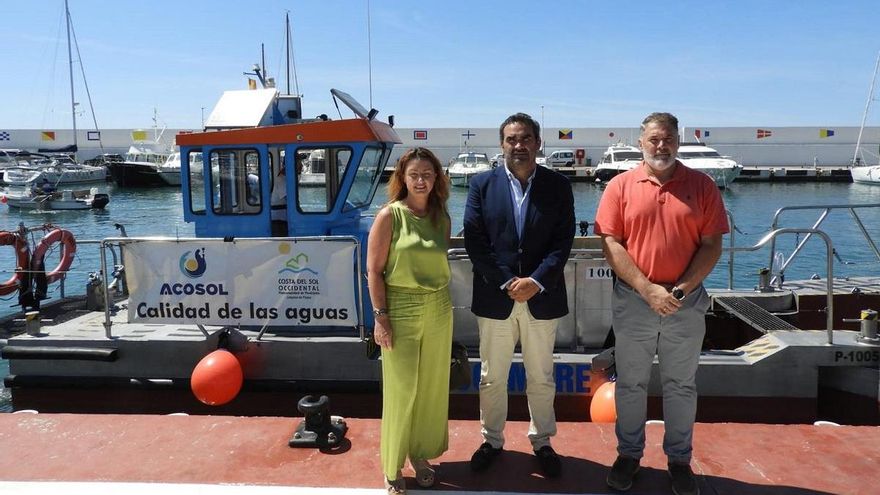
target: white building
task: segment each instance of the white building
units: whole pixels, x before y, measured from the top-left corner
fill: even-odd
[[[683,141],[693,141],[698,134],[701,141],[715,148],[723,155],[729,155],[745,166],[808,166],[843,167],[852,163],[859,127],[751,127],[684,127],[681,132]],[[395,149],[392,159],[396,159],[407,147],[420,146],[430,148],[445,164],[464,149],[486,153],[490,156],[500,151],[499,128],[464,128],[400,128],[396,130],[404,143]],[[595,165],[608,145],[620,142],[636,145],[639,133],[638,127],[624,128],[561,128],[551,127],[543,131],[545,155],[560,149],[585,150],[586,158]],[[158,133],[151,130],[112,129],[99,131],[78,130],[79,159],[87,159],[102,153],[125,153],[133,143],[152,143]],[[16,148],[34,151],[41,148],[55,148],[73,144],[73,137],[71,129],[0,129],[0,148]],[[880,127],[866,127],[862,136],[861,157],[868,163],[880,163]],[[159,139],[161,148],[172,146],[177,133],[190,130],[166,129]]]

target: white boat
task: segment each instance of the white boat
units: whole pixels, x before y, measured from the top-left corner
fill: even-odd
[[[861,155],[867,152],[871,155],[873,160],[879,160],[880,156],[862,149],[861,144],[867,117],[871,103],[874,99],[874,90],[878,69],[880,69],[880,54],[879,52],[869,89],[868,98],[864,112],[857,140],[856,147],[852,162],[853,166],[850,170],[853,182],[858,183],[880,185],[880,164],[872,165],[864,165],[865,161]]]
[[[453,186],[458,186],[467,187],[472,176],[482,172],[490,171],[492,166],[485,153],[466,152],[459,154],[447,168],[447,174]]]
[[[98,193],[97,187],[86,190],[65,190],[46,193],[38,193],[29,188],[20,187],[8,191],[0,197],[0,201],[12,208],[39,210],[74,210],[103,209],[109,202],[109,195],[105,193]]]
[[[325,150],[320,149],[310,151],[307,156],[300,159],[300,167],[297,168],[297,183],[303,187],[322,187],[326,185],[326,171]]]
[[[851,175],[854,183],[858,183],[880,185],[880,165],[875,165],[871,166],[856,166],[851,169]]]
[[[181,183],[181,177],[180,173],[181,169],[181,160],[179,151],[170,154],[164,162],[157,166],[157,172],[162,180],[169,185],[174,186],[179,186]]]
[[[711,177],[719,188],[726,188],[738,177],[743,167],[731,157],[721,155],[714,149],[702,143],[681,143],[678,153],[678,160],[689,168],[701,171]]]
[[[503,166],[505,165],[505,159],[503,155],[503,153],[498,153],[494,155],[493,156],[490,160],[492,167]]]
[[[106,169],[102,167],[91,166],[78,163],[66,155],[53,156],[30,154],[27,158],[27,164],[22,164],[20,159],[18,166],[11,167],[6,170],[3,180],[5,184],[13,186],[25,186],[29,187],[33,184],[41,182],[44,178],[54,186],[98,182],[106,181]]]
[[[0,149],[0,180],[3,179],[6,169],[21,166],[22,162],[19,157],[24,154],[28,154],[19,149]]]
[[[596,182],[606,182],[618,174],[632,169],[638,166],[641,162],[643,158],[642,152],[639,148],[622,143],[618,143],[607,148],[595,170]]]

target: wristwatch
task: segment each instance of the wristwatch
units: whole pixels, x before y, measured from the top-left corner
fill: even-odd
[[[379,316],[383,315],[387,315],[388,313],[387,309],[383,308],[374,308],[373,311],[374,316],[378,317]]]
[[[671,295],[676,299],[680,301],[681,301],[685,298],[685,294],[683,290],[677,286],[674,286],[671,291]]]

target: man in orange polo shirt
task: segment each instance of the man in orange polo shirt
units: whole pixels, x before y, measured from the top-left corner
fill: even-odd
[[[702,282],[720,258],[723,234],[729,232],[726,214],[717,186],[708,175],[688,168],[675,159],[679,145],[678,120],[670,113],[652,113],[642,122],[639,143],[645,157],[639,167],[614,177],[607,186],[600,201],[595,222],[595,231],[602,239],[605,256],[617,276],[613,297],[613,325],[616,342],[615,357],[617,374],[616,393],[618,456],[607,478],[610,487],[623,492],[631,487],[644,450],[647,392],[654,355],[659,356],[665,429],[663,448],[667,457],[673,492],[677,495],[698,494],[699,488],[690,466],[697,395],[695,377],[705,330],[705,315],[710,302]]]

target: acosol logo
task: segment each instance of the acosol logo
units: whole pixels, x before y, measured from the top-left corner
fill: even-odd
[[[204,255],[205,248],[197,249],[193,252],[187,251],[179,258],[179,266],[182,273],[189,278],[200,278],[205,272],[207,267]],[[189,256],[193,253],[192,257]]]

